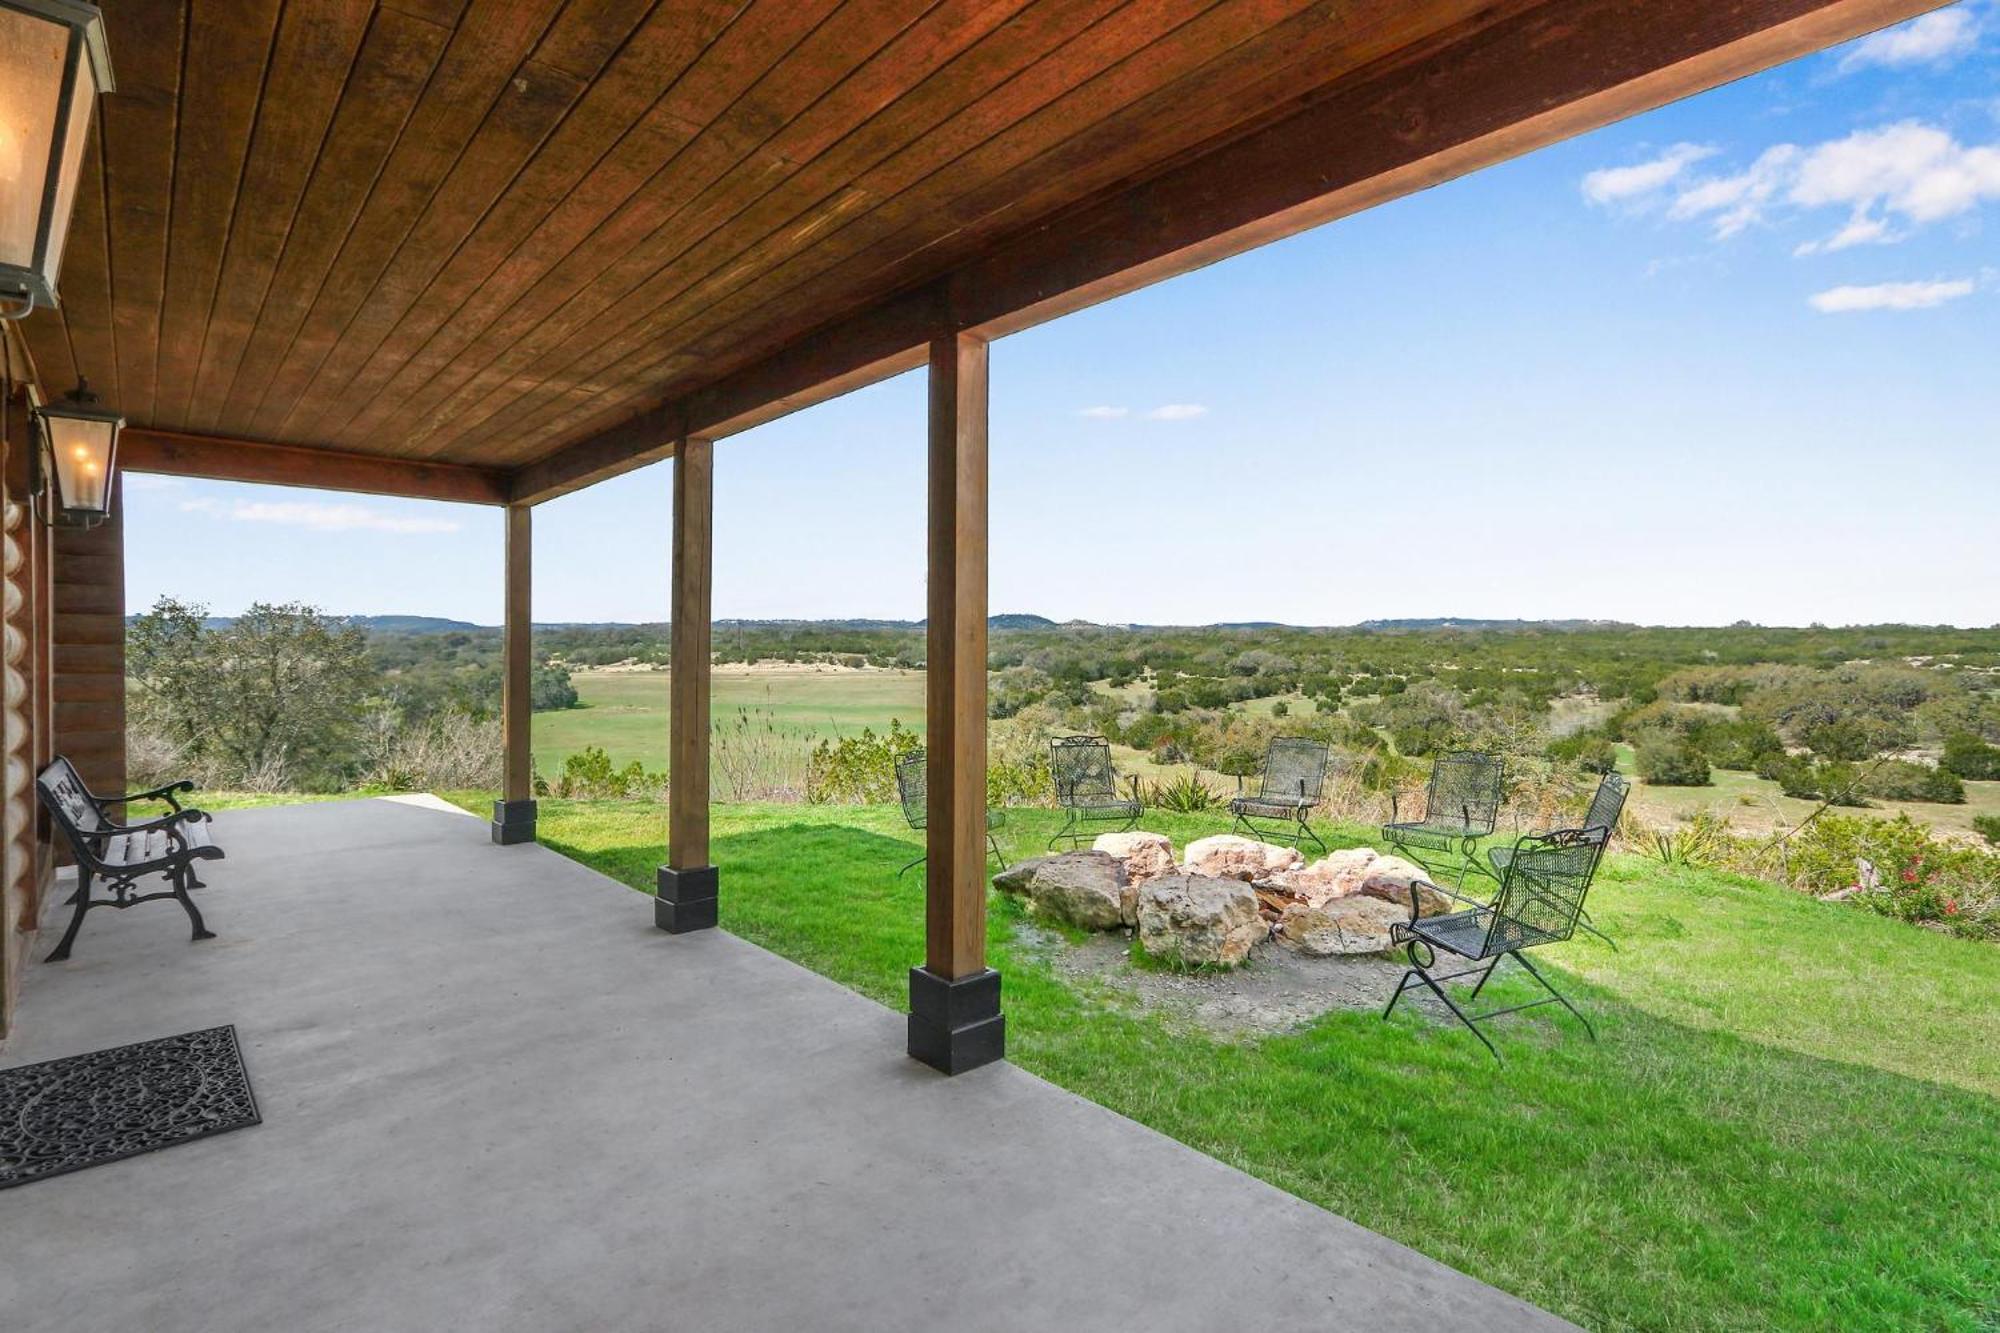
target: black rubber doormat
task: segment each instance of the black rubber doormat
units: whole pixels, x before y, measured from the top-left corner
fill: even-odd
[[[232,1024],[0,1071],[0,1190],[262,1122]]]

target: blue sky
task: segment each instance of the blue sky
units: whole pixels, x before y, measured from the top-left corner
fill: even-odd
[[[993,347],[991,607],[1112,622],[1333,624],[1401,616],[1603,617],[1657,624],[2000,621],[2000,3],[1976,0],[1017,335]],[[717,617],[921,617],[924,603],[924,390],[921,372],[866,389],[717,444]],[[501,593],[499,514],[473,507],[134,476],[126,489],[129,605],[172,593],[230,613],[255,600],[305,600],[342,613],[407,612],[498,622]],[[535,617],[548,622],[666,618],[669,462],[537,508]]]

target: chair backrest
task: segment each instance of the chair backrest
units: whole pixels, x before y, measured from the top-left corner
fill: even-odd
[[[36,775],[37,795],[65,835],[79,859],[96,862],[93,839],[116,828],[102,813],[90,796],[75,769],[65,757],[57,756]]]
[[[1597,860],[1607,835],[1600,829],[1558,831],[1519,838],[1508,862],[1499,891],[1492,904],[1482,958],[1569,939],[1574,932]]]
[[[1266,798],[1303,798],[1316,802],[1321,793],[1328,757],[1328,747],[1325,743],[1302,737],[1277,737],[1270,742],[1264,765],[1260,795]]]
[[[1629,790],[1629,782],[1617,773],[1607,773],[1602,777],[1590,803],[1582,824],[1585,829],[1604,829],[1608,835],[1615,833]]]
[[[1482,752],[1456,751],[1443,754],[1435,761],[1427,789],[1425,817],[1427,821],[1462,821],[1468,831],[1490,834],[1495,827],[1504,789],[1504,764],[1499,756]]]
[[[1051,772],[1059,805],[1104,798],[1116,799],[1116,775],[1112,765],[1108,741],[1101,737],[1090,735],[1074,735],[1051,740]]]
[[[927,817],[927,753],[923,750],[917,750],[896,763],[895,768],[899,796],[904,816],[912,829],[924,830]]]

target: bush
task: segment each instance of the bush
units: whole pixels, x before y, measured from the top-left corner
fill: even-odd
[[[822,740],[812,752],[808,764],[805,788],[806,801],[813,804],[834,803],[873,804],[889,803],[899,800],[895,772],[896,763],[922,747],[919,738],[892,719],[888,733],[879,736],[868,727],[857,736],[842,737],[837,743]]]
[[[1597,733],[1581,732],[1559,739],[1548,746],[1546,752],[1549,758],[1559,762],[1572,763],[1587,772],[1603,775],[1616,771],[1616,746],[1610,739]]]
[[[2000,856],[1981,849],[1936,840],[1928,827],[1901,815],[1892,820],[1829,815],[1804,828],[1789,851],[1788,860],[1794,886],[1816,894],[1844,892],[1855,902],[1883,914],[1965,936],[2000,940]]]
[[[649,772],[636,760],[621,769],[615,767],[604,748],[589,746],[566,757],[562,771],[549,787],[549,794],[562,798],[577,799],[621,799],[633,797],[661,797],[667,789],[667,774]]]
[[[1969,733],[1957,733],[1946,740],[1939,766],[1946,771],[1966,780],[2000,780],[2000,749]]]
[[[1648,784],[1670,786],[1707,786],[1711,780],[1710,766],[1705,756],[1690,742],[1668,733],[1654,732],[1644,736],[1636,745],[1635,766],[1640,778]]]
[[[1982,836],[1989,844],[2000,845],[2000,815],[1982,815],[1974,818],[1973,823],[1974,830]]]
[[[1898,760],[1883,762],[1866,782],[1867,793],[1880,799],[1952,804],[1963,804],[1966,798],[1963,782],[1957,775],[1939,767]]]
[[[1143,794],[1143,803],[1148,807],[1180,813],[1200,813],[1217,807],[1224,803],[1226,797],[1208,785],[1201,777],[1198,770],[1190,769],[1185,772],[1146,787]]]

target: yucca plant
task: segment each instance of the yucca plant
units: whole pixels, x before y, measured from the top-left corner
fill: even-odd
[[[1151,785],[1145,792],[1145,805],[1178,813],[1197,813],[1214,809],[1224,803],[1225,796],[1208,785],[1201,777],[1198,770],[1191,768],[1185,772]]]

